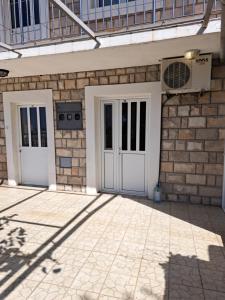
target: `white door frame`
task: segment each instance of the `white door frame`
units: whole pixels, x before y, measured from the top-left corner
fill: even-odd
[[[101,105],[101,111],[99,115],[101,121],[100,128],[101,147],[100,148],[101,154],[101,158],[100,162],[101,166],[101,190],[107,192],[118,192],[124,194],[131,193],[131,191],[126,191],[122,189],[123,184],[122,167],[122,154],[129,152],[129,154],[140,154],[145,156],[145,159],[148,159],[148,151],[149,139],[147,133],[149,129],[149,111],[150,99],[142,97],[123,97],[123,99],[100,99]],[[122,110],[122,104],[125,99],[127,103],[132,102],[137,102],[146,101],[146,134],[145,151],[140,152],[137,150],[133,151],[129,150],[124,151],[121,149],[122,137],[122,122],[121,118]],[[104,146],[104,104],[112,104],[113,110],[113,137],[113,150],[106,150]],[[104,153],[109,151],[109,153],[113,152],[113,156],[114,164],[113,162],[114,184],[114,189],[108,189],[104,187],[105,173],[105,163],[104,161],[105,157]],[[144,182],[145,188],[144,192],[133,191],[131,195],[137,195],[146,196],[147,190],[147,168],[145,168]],[[139,133],[137,128],[137,138]],[[136,124],[139,124],[138,120]],[[129,132],[127,136],[130,136]]]
[[[117,85],[93,86],[94,87],[89,86],[85,88],[86,123],[86,136],[87,146],[86,150],[87,164],[87,187],[86,189],[88,194],[97,194],[101,186],[101,148],[100,126],[101,126],[100,119],[100,101],[109,99],[114,100],[129,98],[145,98],[150,99],[149,112],[149,144],[146,149],[149,154],[148,157],[147,167],[148,171],[147,182],[147,191],[148,197],[152,199],[153,197],[154,188],[158,181],[160,156],[160,141],[161,119],[161,82],[153,82],[151,83],[121,84]]]
[[[46,107],[47,130],[48,136],[48,149],[49,153],[48,176],[48,180],[49,190],[56,190],[56,178],[55,155],[54,125],[53,111],[52,90],[48,89],[44,90],[32,90],[26,91],[4,92],[3,95],[3,104],[5,125],[6,147],[7,158],[8,180],[8,186],[17,186],[20,182],[20,167],[18,151],[18,141],[19,136],[18,123],[18,118],[17,109],[18,105],[26,105],[31,104],[42,105]]]
[[[225,142],[224,144],[224,166],[223,181],[223,186],[222,201],[222,207],[225,213]]]

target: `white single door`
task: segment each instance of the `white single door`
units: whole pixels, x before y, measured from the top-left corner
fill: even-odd
[[[146,118],[147,114],[147,104],[146,100],[133,100],[118,100],[103,102],[102,105],[102,143],[102,190],[138,195],[146,195],[147,193],[146,147],[147,141],[146,142],[147,122]]]
[[[20,137],[19,145],[20,165],[20,178],[21,184],[29,185],[44,186],[48,186],[48,139],[47,132],[46,111],[46,107],[42,106],[38,106],[22,106],[18,108],[19,119]]]
[[[11,26],[12,30],[10,36],[11,41],[16,44],[22,44],[31,41],[35,41],[47,38],[48,36],[48,20],[49,16],[48,7],[48,1],[34,0],[9,0],[10,6]]]

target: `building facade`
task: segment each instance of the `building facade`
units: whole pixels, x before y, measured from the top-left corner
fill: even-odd
[[[22,1],[18,6],[16,1],[11,1],[8,13],[1,11],[1,19],[3,23],[2,40],[14,50],[5,49],[0,54],[0,67],[9,70],[9,77],[0,79],[0,176],[7,184],[14,186],[18,184],[40,186],[47,186],[51,189],[90,193],[109,192],[129,194],[153,198],[154,188],[160,181],[164,200],[216,205],[221,206],[223,203],[224,169],[225,107],[225,67],[218,58],[220,47],[220,12],[219,1],[214,8],[207,29],[201,34],[197,35],[202,25],[202,15],[206,9],[206,4],[202,2],[175,2],[167,3],[143,1],[66,1],[62,2],[81,18],[97,36],[98,45],[84,33],[82,28],[78,25],[53,2],[29,1]],[[210,54],[212,61],[209,90],[189,90],[170,94],[162,90],[162,60],[166,58],[182,58],[186,50],[199,49],[201,54]]]

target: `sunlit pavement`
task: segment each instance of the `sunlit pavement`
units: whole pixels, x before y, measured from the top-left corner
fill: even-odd
[[[0,299],[84,299],[88,300],[97,299],[105,300],[122,299],[197,299],[225,299],[225,251],[223,242],[225,241],[225,215],[221,209],[215,207],[191,205],[180,203],[168,203],[155,204],[151,201],[140,198],[103,194],[98,197],[65,193],[59,193],[36,189],[0,187]]]

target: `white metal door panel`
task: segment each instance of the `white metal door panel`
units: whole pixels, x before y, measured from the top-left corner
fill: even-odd
[[[122,173],[122,183],[121,187],[123,192],[128,192],[128,193],[132,192],[137,193],[145,193],[145,158],[143,155],[133,154],[122,154],[122,160],[121,158],[122,163],[121,167]]]
[[[20,133],[19,138],[20,171],[20,180],[21,184],[29,185],[44,186],[48,186],[48,148],[47,131],[46,108],[42,106],[32,105],[28,106],[21,106],[18,108],[19,124]]]
[[[104,153],[104,188],[107,189],[112,189],[112,191],[115,187],[114,182],[114,153]]]
[[[147,195],[147,189],[146,158],[147,140],[146,136],[147,128],[147,103],[145,99],[134,99],[130,100],[124,100],[102,101],[101,110],[101,129],[102,149],[102,189],[106,191],[135,194],[136,195]]]
[[[120,127],[119,134],[120,146],[119,150],[120,156],[120,191],[123,193],[130,193],[140,195],[147,195],[147,177],[145,163],[146,153],[146,149],[147,115],[147,103],[145,99],[132,99],[130,100],[124,100],[120,102],[120,114],[119,112],[120,120],[119,119]]]
[[[39,148],[27,149],[23,148],[21,151],[21,178],[22,182],[21,183],[26,185],[47,186],[48,184],[48,149],[37,149]]]

